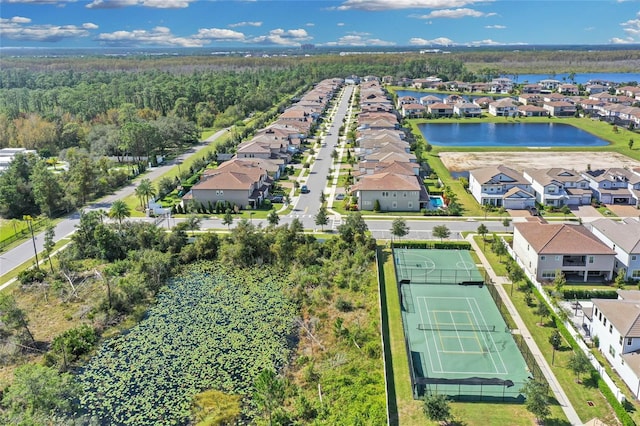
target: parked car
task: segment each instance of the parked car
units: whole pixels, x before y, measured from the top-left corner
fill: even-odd
[[[283,196],[281,195],[275,195],[271,197],[271,201],[275,203],[282,203],[283,201]]]
[[[343,200],[345,198],[345,194],[339,193],[341,194],[337,194],[335,197],[336,200]]]
[[[310,191],[307,186],[308,185],[302,185],[301,188],[301,193],[304,194],[309,193]]]

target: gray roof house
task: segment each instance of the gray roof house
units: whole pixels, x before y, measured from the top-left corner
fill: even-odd
[[[616,252],[616,259],[614,267],[616,274],[622,271],[626,279],[640,280],[640,220],[633,218],[626,218],[621,221],[617,221],[607,218],[602,218],[589,223],[588,225],[592,233],[602,241],[606,245]]]

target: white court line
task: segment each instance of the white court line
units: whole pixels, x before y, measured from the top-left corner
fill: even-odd
[[[437,347],[437,344],[435,344],[435,350],[440,368],[440,370],[436,370],[434,367],[433,362],[431,355],[431,348],[428,342],[426,330],[423,333],[425,340],[425,345],[428,351],[430,363],[432,368],[432,372],[439,373],[445,372],[443,368],[442,362],[440,358],[440,352]],[[424,304],[426,313],[429,318],[429,324],[431,324],[428,307],[426,301],[426,297],[420,297],[417,299],[423,299]],[[421,323],[425,324],[420,303],[418,303],[418,307],[420,314]],[[407,354],[410,356],[412,354]]]
[[[499,359],[502,366],[502,372],[499,371],[491,351],[490,352],[490,357],[495,368],[497,374],[508,374],[508,370],[505,364],[503,359],[497,349],[497,346],[494,339],[490,333],[489,337],[494,348],[495,348],[496,352],[495,352]],[[487,323],[481,311],[477,302],[477,299],[473,298],[467,298],[467,302],[475,318],[475,312],[470,304],[472,299],[476,307],[478,313],[481,318],[484,325],[487,326]],[[483,340],[485,337],[483,334]]]
[[[453,316],[451,311],[449,311],[449,315],[451,319],[451,323],[453,324],[453,328],[455,328],[456,335],[458,340],[461,352],[465,352],[464,347],[462,343],[460,335],[455,324],[455,320]]]
[[[463,265],[466,265],[467,263],[462,257],[461,252],[462,251],[458,250],[458,254],[461,262],[462,262]],[[466,269],[462,269],[466,271],[469,278],[471,277],[471,273],[470,270],[465,268]]]
[[[488,374],[488,373],[501,375],[508,374],[508,371],[501,356],[497,351],[497,347],[491,335],[492,343],[501,362],[504,372],[499,372],[498,367],[490,354],[490,356],[494,365],[494,372],[487,372],[486,370],[480,371],[458,371],[446,370],[443,368],[442,361],[440,357],[440,352],[436,347],[436,352],[438,356],[438,360],[440,364],[441,369],[436,371],[433,367],[433,363],[430,356],[431,365],[434,373],[466,374]],[[431,297],[419,296],[417,300],[424,299],[425,310],[429,313],[427,302],[427,298],[431,300],[436,299],[450,300],[455,299],[462,300],[469,306],[470,303],[468,299],[473,299],[480,314],[482,316],[479,306],[475,298],[461,297]],[[420,309],[421,322],[423,320],[422,313],[422,309]],[[468,354],[477,354],[474,352],[465,352]],[[487,325],[483,316],[483,321],[485,326]],[[426,330],[425,333],[425,342],[427,341]],[[442,351],[442,353],[446,353],[446,351]],[[426,346],[429,350],[430,347]]]

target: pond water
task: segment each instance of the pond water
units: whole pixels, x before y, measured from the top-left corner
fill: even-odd
[[[475,146],[504,147],[578,147],[583,146],[592,147],[609,145],[606,141],[570,125],[561,123],[427,123],[418,126],[425,140],[432,145],[445,146],[471,147]]]
[[[591,80],[600,80],[618,83],[629,82],[640,82],[640,73],[585,73],[581,74],[577,73],[573,76],[573,81],[577,84],[585,84]],[[524,74],[518,75],[508,74],[504,76],[510,78],[520,84],[527,82],[533,84],[544,79],[553,79],[568,83],[572,82],[568,73],[560,73],[555,75],[543,74]]]

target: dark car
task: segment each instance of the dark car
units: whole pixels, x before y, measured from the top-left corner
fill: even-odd
[[[301,188],[301,193],[305,194],[310,192],[310,191],[307,186],[308,185],[302,185]]]
[[[283,201],[283,196],[281,195],[275,195],[271,197],[271,201],[275,203],[282,203]]]
[[[343,200],[345,198],[345,194],[339,193],[341,194],[337,194],[335,197],[336,200]]]

